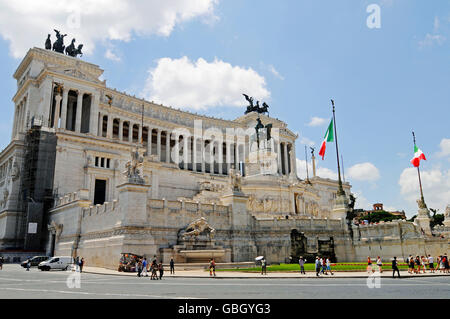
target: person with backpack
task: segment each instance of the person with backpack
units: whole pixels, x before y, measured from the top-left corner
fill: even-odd
[[[395,274],[396,271],[398,275],[398,278],[400,278],[400,273],[398,267],[397,261],[397,257],[394,257],[393,261],[392,259],[392,265],[393,273],[392,277],[394,278]]]

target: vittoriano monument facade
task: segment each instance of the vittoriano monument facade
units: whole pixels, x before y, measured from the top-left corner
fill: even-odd
[[[108,87],[100,77],[104,72],[100,67],[72,56],[46,49],[34,48],[29,50],[14,74],[17,84],[17,91],[13,98],[15,112],[10,144],[0,154],[0,251],[42,251],[49,255],[81,255],[92,265],[116,268],[121,252],[150,256],[156,255],[166,261],[173,257],[179,262],[202,261],[213,255],[218,262],[236,262],[252,260],[262,254],[271,262],[286,262],[290,257],[323,255],[344,261],[367,257],[368,244],[364,239],[364,229],[353,229],[346,218],[350,207],[335,204],[338,181],[317,177],[315,171],[308,181],[297,178],[295,143],[297,137],[282,120],[268,116],[269,107],[265,102],[262,108],[246,95],[249,106],[243,101],[243,116],[231,121],[190,113],[137,98]],[[416,226],[401,222],[388,224],[374,231],[382,233],[408,226],[409,233],[416,246],[432,239],[423,238]],[[350,184],[343,183],[345,195],[350,196]],[[276,114],[277,106],[270,106],[270,114]],[[397,246],[391,242],[393,254]],[[403,245],[408,245],[407,239],[402,239]]]

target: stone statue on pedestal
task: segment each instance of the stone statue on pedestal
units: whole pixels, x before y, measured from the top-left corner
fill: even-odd
[[[142,175],[142,173],[140,169],[143,165],[143,158],[139,155],[139,151],[136,147],[136,150],[131,152],[131,160],[127,162],[125,166],[126,170],[122,173],[127,177],[129,183],[137,184],[141,184],[141,185],[145,184],[145,181]]]
[[[231,189],[233,193],[242,193],[242,174],[241,176],[240,172],[236,172],[236,170],[232,168],[229,172],[230,179]]]

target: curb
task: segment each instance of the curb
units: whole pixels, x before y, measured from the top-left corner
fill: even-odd
[[[347,276],[339,276],[335,277],[331,276],[307,277],[303,276],[281,277],[266,277],[262,276],[254,277],[243,277],[237,276],[227,277],[223,277],[195,276],[181,275],[179,276],[166,276],[163,278],[186,278],[197,279],[201,278],[222,279],[316,279],[326,278],[343,279],[349,279],[353,278],[360,279],[365,279],[369,277],[367,275]],[[421,276],[401,276],[400,278],[396,277],[394,278],[390,276],[381,276],[381,278],[388,279],[404,279],[417,278],[440,277],[446,277],[446,274],[431,274],[433,275]],[[138,276],[127,275],[112,273],[111,274],[98,272],[88,271],[83,271],[83,273],[87,273],[91,274],[102,275],[118,276],[127,277],[136,277]]]

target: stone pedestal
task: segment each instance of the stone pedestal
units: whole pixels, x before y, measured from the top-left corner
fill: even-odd
[[[246,165],[246,176],[265,175],[276,175],[278,171],[277,154],[273,152],[269,149],[262,149],[256,150],[251,152],[248,157]]]
[[[251,215],[248,213],[247,208],[248,197],[242,193],[238,192],[234,192],[223,196],[222,195],[221,200],[223,204],[231,206],[232,211],[231,214],[231,237],[230,244],[232,249],[232,253],[231,257],[233,262],[250,261],[255,259],[257,251],[255,244],[250,235],[249,230],[252,228],[251,223]]]
[[[332,219],[340,219],[345,220],[347,216],[347,212],[349,208],[348,204],[350,203],[345,195],[338,195],[335,201],[335,204],[330,217]]]
[[[150,188],[150,185],[141,185],[129,183],[126,183],[118,186],[119,198],[119,205],[121,213],[122,219],[122,226],[141,226],[148,222],[147,213],[147,194]]]
[[[430,214],[428,209],[426,208],[419,208],[418,215],[414,221],[414,223],[424,231],[425,235],[430,236],[432,235],[430,223]]]
[[[450,227],[450,205],[447,205],[445,215],[444,226],[449,227]]]

